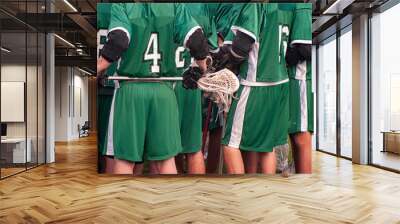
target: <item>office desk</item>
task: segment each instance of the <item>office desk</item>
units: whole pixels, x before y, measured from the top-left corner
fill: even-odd
[[[30,138],[27,138],[26,142],[25,143],[25,138],[7,138],[5,139],[1,139],[1,153],[2,159],[6,159],[6,163],[20,163],[31,162],[31,148],[32,142]],[[25,152],[25,145],[27,145],[26,150]]]
[[[381,152],[390,152],[398,154],[400,154],[400,131],[385,131],[387,132],[382,132],[383,134],[383,151]]]

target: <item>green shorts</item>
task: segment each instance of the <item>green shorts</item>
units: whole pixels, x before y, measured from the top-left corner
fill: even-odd
[[[98,146],[99,152],[103,155],[105,155],[106,151],[107,141],[107,132],[110,112],[114,89],[113,87],[108,87],[109,91],[103,91],[102,90],[103,94],[98,93],[97,100],[97,126]]]
[[[183,87],[181,82],[175,82],[174,87],[178,105],[180,126],[180,131],[182,147],[182,153],[192,153],[197,152],[201,149],[202,141],[202,117],[201,92],[199,89],[193,90],[188,90]]]
[[[308,131],[313,132],[314,113],[313,106],[314,104],[312,88],[312,80],[304,80],[290,79],[289,86],[289,126],[288,130],[289,134]]]
[[[288,90],[288,82],[274,86],[257,87],[241,86],[238,93],[238,99],[234,100],[228,114],[226,131],[221,144],[247,151],[266,152],[271,152],[275,146],[283,145],[287,143],[288,111]]]
[[[113,119],[110,119],[108,138],[109,140],[107,150],[107,154],[112,154],[119,159],[135,162],[140,162],[144,160],[165,160],[173,157],[182,151],[181,140],[179,128],[179,123],[178,108],[175,94],[172,88],[172,84],[160,82],[154,83],[122,82],[116,92],[110,115]]]

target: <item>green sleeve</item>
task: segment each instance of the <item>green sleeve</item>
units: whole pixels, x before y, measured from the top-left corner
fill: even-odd
[[[236,31],[240,31],[248,35],[254,39],[257,42],[259,38],[260,26],[261,21],[260,20],[262,17],[259,15],[261,14],[258,3],[246,3],[248,4],[244,5],[241,11],[239,16],[235,22],[231,29],[235,35]]]
[[[312,42],[312,12],[311,3],[297,3],[296,6],[295,10],[294,15],[290,40],[290,44],[300,43],[305,44],[311,44]]]
[[[218,48],[218,38],[216,26],[214,19],[214,16],[212,16],[212,18],[210,20],[211,35],[208,38],[208,44],[210,48],[210,50],[214,50]]]
[[[129,19],[126,7],[127,4],[119,3],[113,3],[111,9],[111,15],[109,28],[109,32],[113,31],[114,30],[121,30],[127,34],[129,40],[131,39],[132,33],[131,25]]]
[[[196,21],[188,12],[183,4],[177,3],[175,5],[175,11],[174,32],[174,39],[177,44],[182,45],[186,47],[186,42],[190,36],[195,31],[200,28],[201,28]]]
[[[101,3],[97,4],[97,29],[108,29],[109,25],[110,17],[111,4],[109,3]]]

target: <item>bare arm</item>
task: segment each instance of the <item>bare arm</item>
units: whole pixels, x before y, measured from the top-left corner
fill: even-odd
[[[98,75],[104,72],[111,64],[111,63],[106,60],[106,59],[101,56],[100,57],[97,61],[97,75]]]

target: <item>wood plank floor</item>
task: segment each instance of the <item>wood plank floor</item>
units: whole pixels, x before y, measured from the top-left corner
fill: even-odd
[[[0,181],[0,223],[179,223],[386,223],[400,223],[400,175],[368,166],[352,165],[350,161],[340,159],[321,153],[314,153],[314,175],[295,175],[288,178],[277,176],[208,177],[171,177],[155,178],[97,175],[96,170],[96,140],[92,137],[67,144],[57,144],[56,163],[40,167]]]

